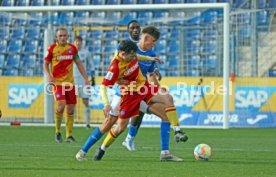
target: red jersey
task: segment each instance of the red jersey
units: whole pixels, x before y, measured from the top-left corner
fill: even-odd
[[[55,80],[56,85],[62,85],[63,82],[68,82],[74,84],[73,69],[73,61],[79,59],[78,52],[77,48],[72,44],[68,43],[65,45],[60,45],[57,43],[53,43],[48,49],[48,53],[44,60],[52,64],[52,73],[53,77]]]
[[[140,69],[137,58],[131,61],[132,62],[127,62],[123,60],[117,56],[116,56],[112,59],[107,73],[102,83],[104,85],[110,87],[112,87],[118,79],[123,79],[129,81],[129,83],[127,86],[127,91],[138,91],[139,88],[145,84],[146,80],[146,79],[143,75]],[[132,86],[131,87],[131,82],[134,85]]]

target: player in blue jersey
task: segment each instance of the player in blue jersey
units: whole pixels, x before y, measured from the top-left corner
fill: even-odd
[[[141,38],[138,44],[138,49],[137,54],[143,55],[145,56],[156,57],[156,54],[152,49],[156,43],[159,38],[160,34],[159,30],[152,26],[150,26],[143,29]],[[182,132],[179,126],[179,122],[178,117],[175,106],[174,107],[173,97],[169,94],[164,95],[164,96],[169,103],[169,105],[171,105],[166,108],[166,114],[170,117],[170,121],[173,127],[175,133],[175,137],[174,138],[176,142],[183,142],[187,141],[188,137],[187,136],[184,132]],[[128,149],[130,151],[131,151],[135,150],[134,139],[137,133],[142,121],[145,111],[141,111],[139,117],[133,118],[131,120],[131,125],[130,123],[128,134],[126,138],[123,142],[122,145]],[[139,65],[143,74],[148,80],[156,85],[160,86],[155,73],[154,71],[155,69],[155,62],[147,62],[139,61]],[[130,30],[130,35],[133,39],[135,36],[135,29],[132,34]],[[138,26],[138,22],[134,22],[134,27]],[[164,93],[165,92],[167,91],[160,87]],[[131,24],[130,27],[132,26]],[[157,109],[159,108],[154,108]]]

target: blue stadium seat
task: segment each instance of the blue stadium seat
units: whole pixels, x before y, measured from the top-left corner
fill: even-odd
[[[202,16],[203,18],[203,23],[206,24],[216,24],[218,21],[218,12],[215,10],[208,10],[204,12],[203,12]]]
[[[216,40],[205,40],[204,44],[203,45],[203,49],[202,49],[204,54],[212,54],[216,53],[217,49],[217,44]]]
[[[75,4],[74,0],[61,0],[60,5],[68,6],[72,6],[75,5]]]
[[[51,22],[53,25],[59,25],[60,23],[59,15],[58,12],[53,12],[50,17],[48,17],[45,19],[45,23]]]
[[[30,39],[31,40],[26,40],[25,43],[23,52],[26,53],[32,53],[34,54],[38,52],[39,42],[38,40]]]
[[[175,4],[180,4],[185,3],[185,0],[170,0],[170,2],[168,3]]]
[[[20,62],[21,58],[19,54],[10,54],[7,56],[7,60],[6,67],[8,69],[14,68],[18,69],[20,66]]]
[[[129,39],[129,35],[128,31],[122,31],[120,34],[120,38],[123,39]]]
[[[9,41],[8,48],[8,52],[15,53],[19,53],[21,52],[23,47],[23,43],[22,40],[18,39],[12,39]]]
[[[31,16],[31,20],[30,18],[29,23],[31,26],[41,26],[43,21],[43,13],[41,12],[33,12],[28,14]]]
[[[95,11],[91,13],[91,17],[93,18],[101,21],[102,20],[105,18],[105,12],[103,11]]]
[[[131,11],[127,12],[127,13],[124,18],[126,22],[125,24],[126,24],[130,21],[136,19],[137,19],[137,12],[134,12]]]
[[[174,20],[169,23],[174,26],[177,25],[183,25],[184,23],[185,18],[186,20],[185,13],[184,11],[174,10],[175,11],[171,11],[169,17],[170,15],[171,20],[172,19]]]
[[[29,6],[30,4],[30,0],[20,0],[16,1],[16,6]]]
[[[0,30],[0,38],[1,40],[0,41],[4,39],[9,39],[10,32],[10,28],[7,26],[5,27],[1,27]]]
[[[258,7],[259,9],[263,9],[266,8],[267,4],[267,0],[258,0]]]
[[[180,51],[180,42],[177,40],[171,40],[169,41],[168,50],[170,54],[179,53]]]
[[[103,53],[113,53],[117,50],[118,42],[117,40],[109,40],[105,41],[104,47],[103,51],[105,52]]]
[[[30,69],[23,69],[22,71],[22,75],[25,76],[30,76],[28,77],[33,76],[34,76],[34,69],[28,68]]]
[[[15,0],[2,0],[1,6],[14,6],[15,2]]]
[[[107,40],[114,39],[118,39],[119,37],[119,31],[117,30],[112,31],[108,30],[109,31],[105,31],[104,34],[104,38]]]
[[[200,39],[201,37],[201,33],[200,29],[188,29],[186,33],[187,33],[187,38],[192,39]]]
[[[121,18],[121,12],[107,12],[106,14],[106,18],[110,21],[112,21],[112,23],[113,23],[120,20]]]
[[[169,0],[154,0],[154,4],[168,4],[169,2]]]
[[[34,68],[32,69],[36,68],[36,58],[37,58],[35,54],[25,54],[22,59],[22,68],[26,69],[27,68]]]
[[[155,11],[154,14],[154,22],[157,22],[163,24],[161,23],[166,23],[168,18],[169,18],[169,12],[167,11],[163,11],[159,10],[161,11]]]
[[[153,0],[138,0],[138,4],[153,4]]]
[[[0,15],[0,21],[1,25],[10,26],[12,24],[12,20],[11,16],[12,14],[11,13],[7,13],[1,12]]]
[[[257,12],[257,17],[258,25],[264,25],[269,23],[268,14],[268,12],[264,10],[265,11],[261,11]]]
[[[153,15],[154,14],[150,11],[141,11],[139,12],[138,13],[138,20],[141,24],[142,23],[148,24],[151,19],[152,19]]]
[[[0,53],[6,53],[7,51],[7,40],[3,39],[4,40],[0,40]]]
[[[154,52],[155,51],[159,53],[165,54],[166,53],[167,41],[168,40],[158,40],[154,48]]]
[[[180,75],[178,71],[168,71],[167,73],[169,74],[166,74],[170,77],[178,77]]]
[[[5,69],[2,75],[7,76],[18,76],[18,69]]]
[[[179,29],[171,29],[169,33],[169,38],[172,39],[179,39],[180,37],[180,33]]]
[[[29,28],[31,29],[26,29],[26,37],[25,35],[26,39],[40,39],[41,37],[41,32],[40,28]]]
[[[1,54],[0,55],[0,69],[4,68],[5,64],[5,55]]]
[[[103,31],[101,30],[91,30],[89,33],[89,38],[94,40],[95,39],[102,39],[103,33]]]
[[[105,1],[101,0],[92,0],[92,5],[105,5]]]
[[[25,26],[27,25],[29,20],[28,13],[22,13],[18,14],[19,15],[13,17],[14,20],[13,25],[18,26]]]
[[[91,40],[93,41],[89,41],[87,45],[89,51],[93,54],[97,53],[101,53],[102,51],[102,41],[100,40]]]
[[[268,0],[268,8],[276,8],[276,1],[274,0]]]
[[[241,39],[249,39],[251,35],[251,29],[249,28],[241,28],[239,31],[239,35]]]
[[[122,4],[137,4],[137,0],[122,0]]]
[[[80,29],[79,34],[82,38],[83,39],[83,43],[87,38],[88,40],[88,30],[81,30]]]
[[[216,55],[207,55],[205,59],[204,57],[202,60],[203,66],[204,69],[208,70],[215,69],[217,66],[217,59]]]
[[[101,68],[101,55],[93,55],[92,57],[94,68],[97,69]]]
[[[188,25],[200,25],[201,21],[202,21],[201,12],[199,11],[192,11],[194,12],[187,13],[187,19],[188,17],[187,24]]]
[[[165,28],[161,28],[160,31],[160,38],[158,39],[162,40],[163,39],[167,39],[167,36],[169,32],[168,33],[169,30]]]
[[[219,33],[215,30],[204,30],[203,33],[203,38],[205,38],[207,40],[212,39],[216,39],[218,34]]]
[[[186,49],[188,53],[197,54],[201,53],[200,52],[201,47],[200,46],[200,40],[188,40],[187,43],[187,47]]]
[[[185,74],[186,76],[193,77],[199,77],[200,75],[200,70],[196,69],[190,69],[186,71]]]
[[[30,5],[33,6],[44,6],[45,4],[45,0],[31,0],[31,1]]]
[[[249,9],[250,7],[250,1],[246,0],[236,0],[235,5],[236,9],[237,8]]]
[[[120,0],[107,0],[106,4],[109,5],[117,5],[121,4]]]
[[[76,0],[75,4],[78,5],[90,5],[90,0]]]
[[[115,56],[112,54],[106,54],[104,55],[103,56],[103,63],[104,67],[108,67],[110,65],[111,59]]]
[[[186,63],[188,67],[189,70],[191,68],[195,69],[199,69],[200,67],[200,58],[201,60],[200,55],[191,55],[187,57],[187,63]]]
[[[60,21],[61,24],[72,25],[73,23],[74,16],[74,12],[60,12],[60,13],[59,17]]]
[[[19,28],[16,28],[12,30],[11,31],[11,37],[15,39],[23,39],[25,36],[25,28],[21,28],[23,27]]]
[[[201,3],[201,0],[186,0],[187,3]]]

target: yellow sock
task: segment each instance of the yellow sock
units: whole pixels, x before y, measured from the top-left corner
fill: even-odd
[[[66,127],[66,136],[67,138],[71,136],[72,136],[72,132],[74,120],[74,114],[67,114]]]
[[[61,125],[63,117],[63,114],[56,112],[55,115],[55,125],[56,133],[61,133]]]
[[[115,135],[114,134],[112,130],[110,130],[108,134],[104,140],[103,143],[103,145],[106,149],[108,147],[116,140],[117,136]]]
[[[177,109],[173,106],[171,107],[167,107],[165,111],[166,111],[166,114],[168,118],[170,123],[171,123],[172,126],[178,126],[180,125],[178,117],[176,110]]]

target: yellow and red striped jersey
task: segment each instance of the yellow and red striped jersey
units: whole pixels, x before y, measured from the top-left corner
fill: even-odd
[[[56,85],[62,85],[63,82],[68,82],[74,84],[73,69],[73,61],[79,59],[78,52],[77,48],[72,44],[68,43],[65,45],[60,45],[57,43],[53,43],[48,49],[48,53],[44,60],[46,61],[44,62],[50,62],[52,65],[52,74]]]

